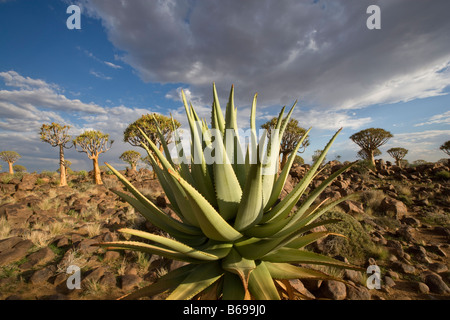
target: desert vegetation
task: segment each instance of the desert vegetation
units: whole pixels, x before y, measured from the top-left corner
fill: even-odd
[[[360,146],[361,161],[340,163],[339,158],[326,162],[326,156],[339,132],[335,134],[325,148],[315,151],[313,164],[306,164],[298,154],[309,145],[309,132],[290,119],[295,105],[285,114],[285,109],[265,127],[278,136],[280,145],[270,145],[272,140],[256,139],[256,95],[252,104],[250,126],[253,133],[247,155],[238,153],[236,148],[231,156],[244,162],[206,163],[202,149],[197,152],[201,161],[175,163],[168,154],[168,144],[173,143],[183,150],[176,132],[179,121],[154,115],[144,116],[126,130],[135,129],[130,144],[140,145],[148,154],[144,157],[137,151],[127,151],[119,158],[130,165],[131,170],[117,170],[111,166],[98,166],[98,156],[112,147],[109,135],[98,131],[88,131],[74,139],[63,138],[94,161],[93,171],[67,171],[71,163],[60,157],[60,174],[53,172],[29,173],[19,171],[0,174],[0,299],[313,299],[320,298],[340,300],[399,299],[448,299],[450,219],[448,215],[450,186],[448,162],[405,164],[404,160],[407,150],[400,147],[390,149],[388,153],[395,159],[396,165],[376,159],[379,148],[393,135],[381,129],[366,129],[350,138]],[[211,131],[216,129],[217,147],[226,151],[225,130],[235,131],[234,142],[239,143],[233,86],[223,115],[214,86],[210,127],[204,122],[200,131],[195,122],[199,116],[182,94],[192,140],[204,140],[207,150],[212,148]],[[366,267],[376,265],[381,269],[381,289],[368,289]],[[67,286],[68,268],[75,265],[81,269],[81,289],[70,290]],[[68,127],[54,124],[43,128],[46,142],[53,141],[48,131],[59,133]],[[257,150],[269,142],[267,154],[256,156],[254,163],[249,150]],[[136,162],[143,157],[153,168],[136,170]],[[19,157],[1,156],[6,163],[14,163]],[[271,165],[277,169],[260,174]],[[59,146],[61,155],[61,143],[52,142],[51,146]],[[10,151],[0,155],[15,155]],[[231,155],[226,152],[219,153],[226,157]],[[290,133],[289,140],[281,138]],[[294,148],[283,147],[292,144]]]

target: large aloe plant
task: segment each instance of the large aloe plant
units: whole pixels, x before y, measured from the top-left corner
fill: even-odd
[[[124,184],[131,194],[115,192],[129,203],[154,225],[165,231],[171,237],[164,237],[139,230],[123,229],[118,231],[142,239],[142,241],[118,241],[99,244],[113,250],[122,249],[137,250],[189,263],[184,266],[169,272],[154,283],[124,297],[130,300],[169,291],[168,299],[188,299],[202,295],[222,299],[280,299],[280,287],[291,293],[287,279],[306,278],[332,278],[312,268],[299,267],[304,264],[323,265],[344,268],[358,268],[323,255],[304,250],[305,246],[327,236],[329,232],[309,232],[315,227],[332,223],[337,220],[314,221],[340,202],[350,199],[352,195],[333,201],[324,201],[319,204],[315,201],[323,190],[340,174],[347,169],[348,165],[335,172],[310,193],[299,203],[336,137],[339,131],[333,137],[305,176],[283,200],[278,200],[297,152],[293,151],[281,172],[267,170],[278,161],[279,140],[282,136],[294,108],[294,104],[284,119],[285,107],[280,112],[276,129],[271,132],[271,139],[266,140],[264,135],[257,141],[255,118],[257,94],[253,100],[250,119],[251,141],[245,155],[242,151],[237,124],[237,111],[234,105],[234,88],[232,86],[224,117],[220,106],[215,86],[213,86],[213,101],[210,127],[199,117],[182,92],[182,98],[189,124],[191,137],[190,163],[174,161],[162,135],[164,155],[149,138],[148,153],[157,176],[174,212],[178,215],[178,219],[169,216],[157,207],[111,166],[107,164]],[[223,161],[208,162],[205,155],[213,151],[213,130],[215,137],[215,155],[219,154]],[[179,137],[175,131],[175,143],[180,155],[185,154]],[[299,147],[310,130],[296,143]],[[251,154],[252,149],[257,151],[256,156]]]

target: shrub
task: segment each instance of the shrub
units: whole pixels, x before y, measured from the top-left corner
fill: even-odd
[[[436,178],[444,180],[448,180],[450,177],[450,172],[445,170],[442,170],[436,173]]]
[[[328,231],[341,234],[347,238],[339,236],[331,236],[324,240],[323,248],[325,253],[332,256],[339,255],[347,257],[350,262],[357,264],[363,264],[371,257],[384,259],[386,256],[386,252],[384,252],[383,248],[377,245],[372,241],[371,237],[357,220],[349,214],[336,211],[332,211],[324,214],[318,221],[323,221],[329,219],[340,219],[340,222],[327,226]]]

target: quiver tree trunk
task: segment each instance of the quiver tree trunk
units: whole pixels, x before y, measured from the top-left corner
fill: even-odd
[[[8,162],[9,169],[9,173],[12,174],[14,174],[13,165],[13,163],[12,162]]]
[[[280,169],[281,171],[284,167],[287,161],[289,154],[285,153],[283,153],[282,156],[280,166],[279,170]]]
[[[63,145],[60,145],[60,182],[59,186],[67,186],[66,170],[65,163],[64,153],[64,149]]]
[[[370,162],[376,170],[376,168],[374,156],[374,152],[371,150],[370,150],[367,152],[369,157]]]
[[[102,185],[103,183],[101,177],[101,173],[98,162],[98,157],[95,157],[91,160],[93,160],[94,176],[94,183],[98,185]]]

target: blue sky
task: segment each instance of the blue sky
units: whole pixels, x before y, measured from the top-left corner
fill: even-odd
[[[446,156],[438,147],[450,137],[450,23],[447,15],[450,10],[450,3],[444,0],[342,1],[273,1],[267,0],[219,1],[168,0],[159,2],[135,0],[114,1],[98,0],[68,1],[18,0],[0,1],[0,150],[15,150],[23,156],[17,163],[26,166],[29,171],[56,170],[58,166],[58,151],[39,140],[38,131],[43,123],[57,122],[70,125],[74,137],[89,128],[109,133],[115,141],[111,150],[101,156],[100,162],[106,161],[121,169],[126,165],[118,158],[122,152],[130,149],[141,150],[123,142],[122,134],[127,125],[145,113],[156,112],[168,115],[172,113],[185,127],[186,123],[178,92],[182,87],[200,114],[209,119],[212,81],[216,83],[224,107],[231,84],[235,85],[236,105],[242,114],[239,124],[247,127],[250,104],[254,93],[258,91],[258,125],[277,115],[281,107],[299,100],[294,116],[304,128],[312,126],[310,147],[302,155],[308,163],[314,150],[323,148],[334,132],[340,127],[344,128],[330,153],[329,160],[340,154],[343,160],[355,160],[358,147],[348,139],[351,134],[368,127],[381,127],[395,135],[381,150],[383,159],[392,160],[385,151],[391,147],[404,147],[410,151],[405,159],[436,161]],[[71,3],[81,6],[81,30],[70,30],[66,28],[67,8]],[[368,30],[366,9],[372,3],[381,7],[381,30]],[[85,155],[70,149],[65,152],[75,170],[91,170],[91,162]]]

